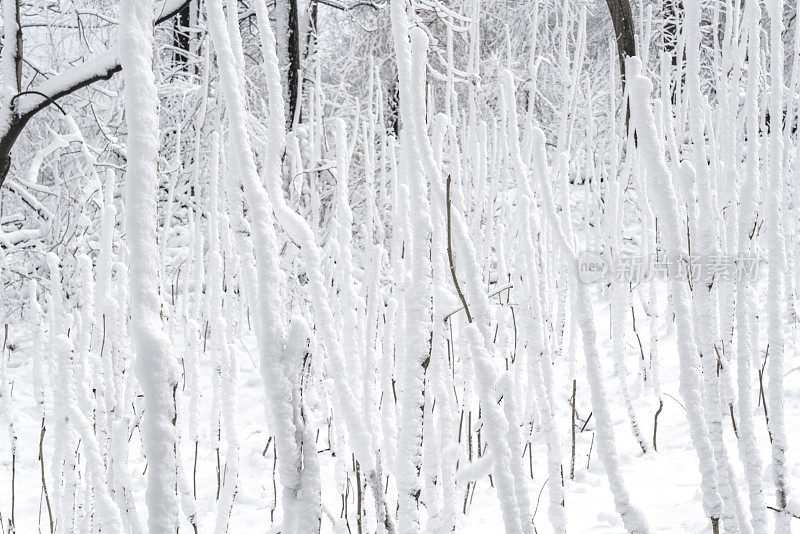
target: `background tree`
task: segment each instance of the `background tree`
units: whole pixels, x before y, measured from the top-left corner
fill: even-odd
[[[629,0],[607,0],[608,7],[610,12],[614,30],[615,38],[617,45],[623,86],[625,82],[625,61],[627,57],[632,57],[636,55],[635,31],[633,17]]]

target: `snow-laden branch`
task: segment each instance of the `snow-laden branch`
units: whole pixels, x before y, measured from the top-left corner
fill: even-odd
[[[12,97],[8,105],[0,109],[0,186],[1,188],[10,168],[10,153],[17,139],[31,118],[57,100],[101,80],[108,80],[122,69],[117,45],[87,61],[46,80],[31,90],[26,92],[17,98]],[[172,18],[188,4],[190,0],[164,0],[157,9],[155,23],[159,24]]]

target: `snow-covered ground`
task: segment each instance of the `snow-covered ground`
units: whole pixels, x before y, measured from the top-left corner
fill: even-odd
[[[658,450],[643,454],[632,434],[613,369],[609,339],[600,345],[622,473],[634,502],[644,511],[653,533],[711,533],[711,527],[703,512],[697,456],[691,444],[685,412],[678,389],[678,367],[674,329],[662,324],[658,334],[664,398],[664,405],[658,420]],[[229,532],[280,532],[281,510],[275,507],[275,491],[280,492],[280,484],[273,472],[274,447],[267,431],[263,385],[255,359],[253,338],[249,337],[236,341],[241,368],[238,391],[241,450],[240,485],[231,519]],[[48,515],[42,494],[38,449],[41,422],[32,395],[31,337],[24,323],[9,325],[9,379],[12,384],[18,447],[16,470],[16,524],[18,533],[48,531]],[[594,420],[582,425],[590,411],[582,365],[578,365],[578,420],[574,480],[566,480],[566,508],[569,532],[623,534],[625,530],[616,512],[604,471],[594,448]],[[459,513],[457,532],[480,534],[504,531],[498,502],[486,467],[468,501],[466,515]],[[217,513],[217,462],[207,424],[200,441],[196,475],[200,532],[209,532]],[[525,453],[524,467],[534,471],[529,486],[531,500],[535,505],[534,523],[538,533],[552,532],[547,517],[548,487],[544,438],[540,429],[534,432],[532,454]],[[324,513],[321,532],[334,532],[331,519],[340,520],[343,500],[337,490],[336,460],[329,449],[326,426],[319,429],[317,448],[322,469]],[[636,409],[645,436],[652,438],[654,415],[658,406],[650,384],[643,384],[633,370],[630,377]],[[560,436],[569,436],[571,387],[568,383],[565,359],[555,364],[556,383],[562,385],[557,393],[556,418]],[[129,469],[137,502],[144,502],[145,481],[139,428],[131,434]],[[0,440],[0,512],[10,511],[11,465],[9,440]],[[787,369],[786,408],[787,428],[792,429],[800,423],[800,388],[794,387],[800,376],[797,369]],[[735,470],[742,506],[746,508],[747,494],[733,429],[729,418],[725,420],[725,441]],[[201,364],[203,415],[211,409],[211,361]],[[756,431],[761,452],[770,450],[762,405],[759,401],[755,411]],[[608,300],[601,298],[594,301],[596,326],[601,333],[609,325]],[[637,305],[637,326],[645,352],[649,353],[649,320]],[[638,369],[639,348],[635,336],[626,336],[628,369]],[[358,503],[352,480],[347,501],[351,531],[355,532],[353,511]],[[768,504],[773,501],[769,459],[762,457]],[[185,466],[193,465],[194,447],[185,440],[182,452]],[[791,480],[800,479],[800,465],[790,449]],[[569,441],[562,442],[565,476],[569,479]],[[54,445],[51,434],[45,433],[44,458],[51,458]],[[786,324],[791,347],[799,325]],[[583,360],[579,342],[575,352],[579,363]],[[138,511],[144,524],[147,509],[141,506]],[[372,506],[365,496],[364,507]],[[463,493],[459,498],[459,506],[463,506]],[[191,527],[183,520],[182,529]]]

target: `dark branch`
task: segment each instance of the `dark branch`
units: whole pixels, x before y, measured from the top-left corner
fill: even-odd
[[[43,82],[33,90],[20,93],[10,100],[10,116],[4,131],[0,132],[0,188],[10,170],[11,158],[11,150],[19,136],[31,118],[57,100],[101,80],[107,80],[122,70],[116,48],[114,47],[96,57],[57,75]],[[192,0],[165,0],[155,21],[156,25],[169,20],[182,10]]]
[[[38,91],[24,91],[17,94],[11,99],[10,103],[13,108],[15,100],[19,97],[27,94],[31,94],[38,95],[44,98],[50,103],[57,107],[62,114],[66,116],[66,112],[64,110],[57,102],[47,95]]]
[[[451,176],[448,175],[446,186],[446,213],[447,235],[447,252],[451,274],[456,291],[464,309],[468,322],[472,323],[472,316],[469,309],[464,295],[461,289],[457,278],[452,249],[451,214],[451,198],[450,194],[451,188]]]
[[[316,0],[316,3],[321,4],[341,10],[346,11],[353,10],[359,7],[369,7],[378,10],[388,6],[388,1],[373,2],[367,1],[357,1],[349,4],[336,0]]]

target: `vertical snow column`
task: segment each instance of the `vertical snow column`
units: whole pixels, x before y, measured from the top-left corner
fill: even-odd
[[[632,433],[643,453],[647,453],[650,447],[641,430],[638,421],[627,376],[625,333],[626,323],[626,313],[630,305],[629,290],[629,282],[616,278],[612,281],[610,306],[612,341],[612,350],[615,372],[620,385],[623,400],[627,410]],[[610,181],[610,218],[612,222],[610,228],[613,257],[622,258],[623,227],[624,223],[624,194],[621,190],[619,180],[614,176]]]
[[[103,395],[105,402],[105,411],[110,427],[115,405],[116,390],[115,389],[112,350],[111,346],[113,321],[117,305],[111,294],[114,229],[116,218],[116,209],[114,205],[114,196],[115,174],[113,170],[109,170],[106,174],[106,179],[102,188],[103,194],[103,202],[101,210],[101,228],[99,250],[97,258],[95,293],[95,328],[93,334],[92,345],[95,351],[99,351],[99,357],[101,361],[102,381],[104,390]],[[102,443],[103,453],[106,454],[109,443]],[[109,463],[113,462],[113,458],[106,458]]]
[[[738,276],[736,283],[736,300],[735,305],[737,344],[737,374],[739,417],[739,451],[748,488],[753,534],[766,534],[768,527],[762,475],[762,463],[755,433],[752,397],[752,347],[757,344],[757,338],[753,340],[749,322],[750,315],[756,304],[753,289],[746,276]],[[752,247],[751,229],[755,224],[757,214],[759,183],[759,81],[761,76],[760,29],[760,8],[757,2],[751,2],[746,5],[744,20],[747,25],[747,49],[748,63],[745,107],[747,144],[745,149],[746,163],[739,193],[740,202],[739,209],[738,254],[741,259],[751,253]]]
[[[772,469],[776,495],[776,507],[784,511],[788,498],[786,455],[787,441],[784,418],[783,366],[784,354],[784,288],[785,248],[782,219],[782,197],[784,188],[783,161],[784,146],[782,136],[781,119],[784,115],[782,94],[784,87],[783,79],[784,59],[782,37],[783,26],[782,22],[783,2],[779,0],[768,0],[766,4],[770,22],[770,93],[769,112],[773,124],[769,134],[769,148],[768,153],[770,184],[766,189],[766,213],[769,271],[767,297],[769,360],[767,372],[768,380],[769,431],[772,443]],[[780,534],[790,531],[791,515],[782,511],[776,518],[775,533]]]
[[[563,468],[561,464],[561,446],[553,416],[552,394],[545,379],[545,366],[549,366],[551,360],[544,330],[544,317],[541,304],[538,269],[532,235],[539,233],[537,212],[530,210],[530,199],[533,195],[529,177],[529,171],[522,158],[518,134],[518,125],[512,72],[505,70],[502,75],[503,93],[506,107],[507,137],[512,163],[522,187],[522,195],[516,214],[517,218],[516,222],[522,246],[521,250],[523,259],[521,273],[524,279],[521,294],[528,298],[530,311],[523,314],[524,336],[530,344],[528,354],[529,377],[533,380],[533,386],[547,445],[548,461],[548,472],[550,476],[550,500],[549,515],[555,532],[560,533],[566,531],[566,519],[564,512]]]
[[[428,370],[429,391],[435,395],[435,411],[432,404],[427,413],[431,415],[425,428],[425,459],[426,492],[435,493],[435,497],[424,497],[432,503],[426,506],[435,509],[429,513],[428,532],[451,532],[456,526],[455,498],[456,486],[455,474],[458,457],[458,445],[451,440],[457,432],[454,415],[456,408],[449,369],[446,324],[440,313],[452,302],[449,278],[446,268],[445,219],[445,194],[440,171],[445,137],[450,125],[446,115],[438,114],[434,120],[431,137],[434,177],[431,181],[431,217],[434,229],[433,238],[433,252],[434,306],[435,314],[431,364]],[[460,173],[458,157],[456,153],[451,163],[454,174]],[[417,95],[425,82],[424,77],[415,78]],[[419,49],[419,68],[424,68],[425,52]],[[457,142],[454,137],[451,141],[452,152],[457,152]],[[430,159],[426,157],[427,165],[431,164]],[[437,418],[436,424],[432,422],[433,417]],[[427,442],[428,436],[435,438]],[[438,496],[441,488],[441,500]]]
[[[89,508],[89,503],[85,503],[94,516],[94,521],[100,531],[119,532],[123,530],[122,520],[118,506],[112,498],[109,490],[108,479],[101,448],[95,431],[105,439],[104,430],[99,423],[95,429],[90,418],[91,414],[86,414],[79,406],[81,402],[76,402],[76,391],[70,386],[68,396],[65,401],[68,406],[68,416],[70,424],[76,429],[82,445],[87,477],[91,490],[93,508]],[[78,357],[87,361],[92,357],[88,348],[90,336],[91,318],[94,312],[90,300],[85,297],[92,294],[93,288],[91,259],[86,255],[82,254],[77,257],[84,294],[82,327],[77,338]],[[103,409],[98,408],[97,416],[98,420],[106,418]],[[99,373],[96,369],[93,374],[96,379]]]
[[[238,488],[238,443],[235,418],[235,413],[231,410],[232,398],[235,394],[236,384],[231,381],[236,377],[230,376],[228,360],[236,357],[230,354],[228,343],[228,324],[224,316],[223,303],[225,299],[223,267],[223,258],[220,244],[221,224],[219,196],[219,137],[216,131],[211,133],[212,141],[209,180],[209,205],[208,209],[209,231],[208,275],[210,299],[210,309],[209,324],[212,338],[210,342],[214,367],[212,381],[214,388],[214,407],[212,411],[212,429],[218,438],[224,425],[227,446],[225,463],[226,469],[222,488],[220,494],[214,531],[221,534],[227,531],[228,522]]]
[[[615,503],[615,509],[622,519],[624,527],[631,533],[643,534],[649,532],[649,527],[645,516],[632,502],[620,470],[616,451],[615,438],[607,396],[604,384],[604,374],[597,347],[597,334],[594,322],[594,314],[589,293],[585,284],[580,281],[577,271],[577,257],[572,245],[572,239],[567,236],[554,206],[553,195],[546,171],[547,167],[544,132],[536,127],[533,134],[533,171],[542,194],[545,214],[550,224],[554,239],[565,255],[575,294],[574,309],[575,319],[582,333],[586,367],[587,381],[590,387],[590,394],[593,413],[596,418],[598,454],[606,472]],[[572,234],[571,222],[565,218],[568,231]]]
[[[737,119],[740,103],[738,92],[742,76],[742,68],[746,43],[739,38],[740,30],[738,22],[740,7],[731,0],[725,0],[725,31],[722,46],[722,71],[731,73],[723,78],[719,88],[721,107],[716,127],[718,131],[724,131],[726,125],[734,124]],[[731,406],[735,398],[732,381],[733,359],[734,350],[733,346],[735,309],[735,281],[731,279],[722,279],[719,287],[721,340],[723,345],[721,352],[728,364],[722,371],[724,375],[723,399]],[[720,135],[719,140],[723,173],[718,184],[718,202],[719,206],[732,208],[738,204],[738,186],[741,182],[740,171],[741,161],[739,151],[740,141],[738,126],[735,135]],[[720,227],[723,248],[726,255],[735,256],[738,238],[737,223],[738,209],[724,209]],[[741,29],[746,30],[744,24]]]
[[[10,379],[7,366],[7,359],[5,354],[6,344],[4,341],[2,351],[0,354],[0,414],[6,418],[6,423],[12,460],[12,491],[14,490],[16,473],[17,445],[17,436],[14,423],[16,418],[16,413],[13,404],[12,394],[13,390],[13,383]],[[9,530],[11,534],[15,533],[14,512],[14,495],[12,492],[12,499],[11,518],[8,520],[9,524]],[[0,275],[7,266],[4,252],[0,249]],[[35,285],[31,287],[34,291],[34,302],[35,300]],[[38,392],[35,386],[35,392],[38,402]],[[6,335],[8,326],[6,323]],[[34,336],[38,333],[34,331]]]
[[[489,299],[483,293],[475,251],[468,235],[468,230],[459,212],[454,210],[457,234],[456,243],[460,245],[458,257],[464,259],[461,264],[464,268],[469,297],[473,298],[474,320],[466,325],[464,332],[467,349],[474,366],[474,375],[482,409],[481,419],[484,423],[493,449],[493,472],[506,532],[511,534],[522,533],[528,534],[533,531],[528,498],[522,493],[525,488],[521,460],[521,438],[517,427],[514,432],[509,432],[509,422],[500,406],[501,402],[506,403],[507,399],[500,400],[498,372],[490,352],[491,340]],[[521,477],[515,477],[515,473],[519,473]]]
[[[224,23],[225,19],[220,0],[212,0],[207,3],[209,27],[221,73],[220,82],[229,112],[230,130],[231,167],[241,175],[249,208],[252,215],[254,248],[258,278],[258,298],[253,300],[257,305],[255,312],[258,348],[261,355],[261,370],[264,377],[274,372],[271,387],[267,387],[266,392],[278,450],[281,458],[280,478],[283,488],[283,499],[284,515],[287,520],[284,526],[287,532],[294,532],[291,520],[296,516],[295,503],[300,486],[299,467],[299,452],[294,439],[295,431],[291,414],[291,388],[280,369],[279,358],[283,337],[282,320],[278,311],[280,307],[279,285],[281,280],[276,250],[276,238],[271,221],[272,216],[269,200],[257,176],[250,142],[245,123],[245,111],[238,75],[235,69],[236,61],[229,34]]]
[[[221,0],[210,0],[207,4],[210,33],[214,43],[221,72],[220,81],[229,112],[231,161],[232,167],[241,175],[252,224],[254,249],[258,278],[257,287],[256,332],[261,361],[261,372],[264,377],[270,415],[275,428],[276,445],[281,461],[280,474],[286,531],[292,533],[307,532],[309,523],[316,525],[321,511],[318,499],[312,497],[318,482],[309,479],[308,473],[317,473],[316,468],[306,470],[301,474],[301,451],[297,439],[297,428],[293,420],[292,385],[282,368],[281,357],[284,342],[279,288],[282,283],[282,275],[278,262],[276,236],[272,223],[272,205],[257,173],[249,136],[246,127],[246,112],[237,73],[235,69],[236,61],[229,34],[225,28]],[[263,42],[272,43],[264,47],[264,55],[274,61],[273,68],[277,71],[273,37],[266,15],[264,2],[256,2],[256,9]],[[271,135],[277,127],[283,133],[282,102],[273,102],[274,87],[270,87],[270,106],[277,105],[278,111],[271,106]],[[274,180],[279,173],[280,155],[269,170],[269,180]],[[304,252],[313,245],[313,237],[301,241]],[[269,144],[271,153],[284,143],[281,139]],[[349,404],[343,410],[355,414],[353,405]],[[306,455],[305,462],[312,461],[312,457]]]
[[[0,121],[5,129],[11,119],[14,108],[11,104],[13,97],[19,92],[20,88],[17,83],[17,57],[20,52],[21,40],[21,33],[19,11],[19,2],[15,0],[4,0],[2,4],[4,33],[3,39],[2,54],[0,58],[0,71],[2,75],[2,91],[0,113]],[[0,161],[0,165],[10,165],[10,161]]]
[[[703,372],[703,389],[704,413],[718,471],[718,486],[723,505],[722,512],[726,530],[734,530],[738,524],[735,504],[738,500],[737,492],[729,479],[730,468],[727,451],[723,441],[722,413],[724,409],[720,401],[721,394],[717,352],[721,350],[718,319],[717,286],[711,272],[701,270],[692,291],[695,306],[696,336]],[[697,241],[699,249],[713,257],[721,257],[717,224],[717,212],[714,208],[710,171],[706,151],[704,105],[700,85],[700,2],[689,2],[686,7],[685,31],[686,35],[686,90],[689,109],[690,137],[693,143],[692,154],[697,186],[697,198],[691,193],[694,183],[689,180],[687,207],[691,218],[698,222],[694,224],[697,235],[691,237]],[[698,208],[695,213],[695,201]]]
[[[31,349],[32,369],[32,379],[34,395],[34,399],[39,410],[43,421],[46,414],[46,392],[44,360],[44,351],[43,342],[44,330],[42,322],[42,310],[37,297],[38,288],[36,280],[33,279],[28,282],[29,304],[27,319],[32,330],[32,345]]]
[[[411,46],[405,1],[395,0],[391,2],[391,19],[400,88],[400,105],[402,154],[406,163],[400,168],[406,171],[411,201],[415,207],[411,217],[411,248],[412,252],[411,283],[405,294],[406,324],[406,360],[403,366],[404,375],[399,428],[397,478],[399,497],[399,531],[404,532],[419,532],[420,522],[418,497],[422,488],[421,479],[425,376],[432,349],[432,302],[433,296],[431,255],[432,225],[426,179],[422,165],[417,133],[425,128],[424,106],[414,106],[414,98],[422,98],[414,92]],[[420,41],[426,37],[415,34],[415,46],[421,48],[427,44]]]
[[[554,533],[561,534],[567,533],[567,520],[564,508],[565,504],[563,468],[561,461],[561,446],[556,423],[553,416],[552,401],[544,385],[542,367],[549,360],[542,357],[547,349],[543,327],[543,319],[539,291],[538,258],[532,236],[533,232],[538,232],[538,228],[531,229],[530,220],[537,221],[531,214],[529,198],[524,194],[518,201],[517,210],[517,223],[520,233],[518,237],[524,261],[520,267],[522,281],[520,293],[530,303],[523,310],[521,321],[523,336],[528,341],[529,375],[532,380],[547,446],[549,485],[549,516]]]
[[[293,405],[293,416],[296,430],[296,438],[302,456],[301,487],[297,495],[296,509],[298,513],[294,520],[295,533],[300,534],[318,531],[320,527],[321,489],[320,472],[314,428],[308,421],[303,399],[308,393],[308,382],[311,378],[311,358],[314,356],[309,353],[310,328],[302,316],[293,316],[289,324],[281,357],[281,365],[291,387],[290,393]]]
[[[50,277],[49,336],[48,349],[54,357],[50,364],[50,372],[54,403],[54,420],[53,431],[55,448],[51,466],[54,483],[53,491],[56,528],[75,529],[75,487],[77,483],[77,465],[74,452],[77,441],[72,428],[68,423],[68,394],[72,381],[72,361],[68,351],[62,350],[61,334],[65,330],[70,318],[64,315],[60,265],[56,253],[50,252],[46,256]]]
[[[385,144],[386,152],[383,156],[387,161],[391,186],[391,236],[389,245],[392,283],[391,296],[387,303],[386,324],[383,361],[381,372],[383,385],[382,404],[382,432],[383,436],[382,451],[389,471],[393,472],[396,456],[398,409],[395,391],[395,383],[398,358],[402,357],[402,345],[396,342],[400,332],[404,332],[404,298],[405,266],[403,254],[405,238],[404,237],[407,219],[404,212],[400,211],[401,199],[406,191],[399,182],[395,149],[395,137],[389,137]]]
[[[286,204],[281,185],[281,161],[285,143],[285,132],[283,104],[274,35],[270,25],[265,3],[260,1],[255,3],[269,98],[270,121],[268,127],[268,137],[273,141],[268,145],[264,168],[264,174],[270,200],[274,208],[276,217],[287,234],[300,246],[309,279],[308,290],[313,306],[315,329],[324,344],[329,364],[328,370],[333,378],[337,400],[340,406],[340,412],[349,436],[351,445],[361,468],[366,474],[369,486],[382,488],[374,495],[383,495],[382,476],[378,469],[368,429],[363,425],[362,415],[363,411],[358,404],[348,381],[341,341],[335,329],[333,314],[330,305],[330,299],[322,269],[322,252],[316,241],[316,237],[310,225]],[[384,508],[386,504],[380,503],[377,507]]]
[[[381,406],[379,393],[380,389],[379,359],[383,349],[381,341],[384,335],[384,325],[380,315],[385,305],[380,289],[384,263],[387,258],[383,244],[385,240],[385,232],[381,216],[383,203],[377,204],[376,187],[384,192],[383,179],[376,184],[375,118],[373,111],[375,104],[373,90],[378,72],[370,60],[370,79],[369,84],[367,122],[363,127],[365,138],[365,198],[367,205],[367,224],[361,228],[366,238],[364,252],[373,258],[373,262],[366,272],[366,316],[364,342],[364,351],[366,368],[364,391],[365,418],[372,430],[372,445],[376,455],[376,464],[378,472],[383,470],[385,454],[380,445],[385,441],[379,419]],[[381,533],[386,531],[386,519],[389,514],[385,506],[377,510],[377,532]],[[373,485],[373,496],[377,502],[384,502],[384,496],[374,494],[379,485]],[[387,396],[383,408],[389,409],[388,396],[389,390],[386,390]],[[377,92],[380,99],[380,89]]]
[[[648,295],[645,299],[643,290],[641,295],[643,307],[647,303],[645,310],[650,319],[649,329],[650,337],[650,365],[652,382],[656,399],[659,403],[659,410],[663,405],[663,400],[658,346],[659,342],[659,308],[657,279],[650,275],[648,282]],[[640,188],[639,197],[639,204],[643,215],[642,226],[642,254],[646,261],[656,257],[658,249],[656,226],[657,222],[648,199],[646,179],[642,176],[639,181]],[[656,436],[654,430],[654,437],[653,446],[656,447]]]
[[[175,532],[178,526],[178,499],[176,493],[176,437],[174,425],[176,415],[173,394],[176,380],[170,344],[159,315],[161,304],[159,290],[159,252],[156,240],[157,220],[156,210],[158,179],[157,174],[159,129],[157,93],[152,65],[154,1],[150,0],[123,0],[120,8],[119,47],[125,85],[124,96],[128,134],[128,155],[125,194],[125,225],[130,256],[130,330],[136,356],[135,372],[145,398],[145,413],[142,425],[144,453],[148,463],[146,501],[148,509],[148,527],[151,532]]]
[[[715,526],[718,522],[722,509],[718,488],[716,464],[706,426],[701,397],[701,385],[697,366],[693,327],[686,286],[679,279],[671,278],[670,289],[678,327],[678,348],[680,363],[680,392],[688,409],[687,414],[692,439],[700,464],[704,511]],[[640,74],[641,68],[638,58],[631,58],[628,62],[628,71],[631,77],[629,83],[631,94],[631,116],[638,135],[640,155],[650,181],[650,195],[656,206],[656,214],[664,223],[664,240],[667,253],[673,257],[686,258],[687,253],[679,233],[680,223],[677,198],[673,186],[671,173],[667,169],[649,101],[652,85],[648,79]],[[691,166],[687,164],[681,167],[682,172],[691,172]]]
[[[466,208],[461,183],[456,182],[456,188],[448,205],[450,219],[456,237],[452,238],[458,265],[463,268],[466,298],[474,314],[474,321],[469,320],[472,314],[467,314],[468,323],[465,333],[468,349],[475,371],[474,377],[480,400],[481,418],[486,427],[486,432],[493,450],[494,476],[497,486],[497,493],[507,532],[533,533],[532,515],[527,485],[528,479],[522,467],[522,440],[519,430],[519,423],[512,394],[504,395],[502,391],[510,391],[511,385],[509,380],[501,381],[492,353],[495,349],[491,325],[493,321],[489,300],[485,293],[478,258],[462,214]],[[418,137],[423,141],[420,145],[425,162],[430,147],[424,137]],[[412,44],[422,33],[415,29],[412,39]],[[421,81],[421,74],[413,78],[417,84]],[[454,168],[457,168],[458,158],[453,157]],[[419,105],[415,99],[413,105]]]

